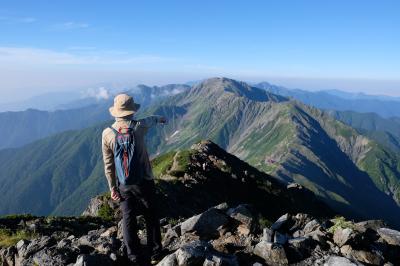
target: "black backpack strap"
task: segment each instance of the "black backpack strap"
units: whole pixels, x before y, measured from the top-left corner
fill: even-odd
[[[131,120],[129,123],[129,124],[128,128],[134,130],[138,122],[135,120]],[[121,133],[113,127],[112,126],[108,127],[116,134],[114,135],[117,135]]]
[[[131,120],[129,124],[129,128],[133,130],[134,130],[137,124],[137,121],[135,120]]]
[[[118,135],[119,133],[116,129],[111,126],[109,128],[113,131],[115,135]]]

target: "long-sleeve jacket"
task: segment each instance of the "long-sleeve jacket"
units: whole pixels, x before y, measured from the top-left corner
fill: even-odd
[[[137,120],[137,124],[134,129],[135,131],[135,152],[138,157],[137,166],[138,175],[142,178],[150,180],[153,179],[153,175],[150,163],[148,154],[145,143],[145,136],[149,128],[160,122],[161,116],[150,116],[143,119]],[[114,159],[114,154],[115,134],[110,127],[103,129],[102,138],[102,149],[104,165],[105,175],[107,179],[110,190],[117,185],[116,180],[115,166]],[[116,120],[113,124],[112,127],[118,131],[121,129],[123,133],[129,127],[130,119],[116,118]]]

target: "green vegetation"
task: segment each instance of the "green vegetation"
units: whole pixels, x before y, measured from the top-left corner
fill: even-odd
[[[101,152],[101,133],[104,126],[100,125],[80,131],[71,131],[52,136],[12,151],[8,150],[0,150],[0,184],[0,213],[32,213],[36,215],[47,215],[51,213],[61,205],[65,206],[59,210],[57,214],[69,215],[81,213],[86,207],[90,198],[107,190],[107,186],[103,171]],[[75,194],[75,199],[64,205],[63,201],[71,197],[73,193],[83,187],[81,193]],[[96,171],[102,169],[101,173]]]
[[[30,220],[38,217],[31,214],[8,214],[10,215],[5,215],[0,217],[0,219],[18,220]]]
[[[110,206],[108,203],[111,198],[111,193],[109,192],[102,194],[101,197],[102,204],[99,209],[98,213],[98,217],[106,221],[110,221],[114,220],[114,211]]]
[[[23,230],[18,230],[14,232],[8,229],[0,229],[0,248],[6,248],[14,245],[18,242],[23,239],[29,240],[36,237],[34,233]]]
[[[109,221],[113,220],[114,218],[114,212],[112,208],[111,208],[107,202],[104,202],[99,209],[98,214],[98,216],[104,220]]]
[[[169,225],[174,226],[178,224],[179,223],[179,219],[175,218],[172,218],[168,219],[168,224],[171,224]]]
[[[266,228],[270,228],[272,226],[273,222],[272,222],[268,219],[262,216],[260,216],[259,219],[259,224],[261,229]]]
[[[348,221],[342,216],[338,216],[331,220],[334,224],[327,231],[333,234],[339,228],[346,229],[344,228],[349,228],[354,229],[354,225],[353,222],[349,221]]]
[[[173,163],[173,159],[176,153],[175,151],[171,151],[171,152],[166,153],[157,157],[153,159],[151,163],[152,165],[153,173],[155,176],[156,177],[160,177],[161,175],[166,173],[171,167]]]
[[[173,176],[181,177],[182,176],[188,171],[188,167],[190,163],[190,158],[192,154],[192,151],[190,150],[181,150],[177,152],[174,157],[174,165],[173,163],[174,169],[171,169],[170,174]]]

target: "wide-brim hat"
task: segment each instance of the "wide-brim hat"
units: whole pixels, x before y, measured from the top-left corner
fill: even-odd
[[[140,104],[134,102],[133,98],[130,96],[126,94],[118,94],[114,99],[114,105],[111,107],[109,109],[111,115],[118,118],[128,116],[134,114],[140,108]]]

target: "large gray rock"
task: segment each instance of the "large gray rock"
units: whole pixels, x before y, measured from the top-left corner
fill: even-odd
[[[16,259],[17,251],[15,247],[13,246],[11,247],[0,249],[0,262],[2,262],[2,265],[7,265],[5,266],[12,265],[18,265]]]
[[[312,220],[306,224],[302,231],[304,236],[304,234],[306,234],[310,233],[316,230],[321,227],[321,224],[317,221],[319,220],[313,219],[315,220]]]
[[[330,256],[324,265],[325,266],[357,266],[357,264],[344,257],[336,256]]]
[[[108,256],[100,254],[92,254],[90,255],[86,254],[82,254],[84,255],[79,255],[74,265],[75,266],[108,266],[113,265],[113,262]]]
[[[235,256],[230,255],[228,256],[217,256],[213,255],[213,256],[206,258],[203,264],[203,266],[229,266],[239,266],[239,265]]]
[[[19,247],[21,248],[18,252],[18,253],[21,258],[26,258],[41,250],[46,247],[49,247],[56,244],[56,240],[55,239],[48,236],[43,236],[30,241],[26,248]]]
[[[178,262],[176,258],[176,254],[175,253],[171,253],[173,254],[170,254],[163,258],[157,265],[158,266],[178,266]]]
[[[313,239],[319,243],[319,245],[326,246],[327,244],[328,239],[327,234],[326,232],[321,230],[321,228],[319,228],[316,230],[311,232],[304,235],[304,237]]]
[[[75,262],[75,259],[78,254],[69,249],[65,249],[61,250],[53,248],[44,248],[33,255],[29,260],[34,262],[34,265],[44,265],[61,266],[70,264]]]
[[[340,247],[341,247],[346,244],[349,243],[350,240],[354,238],[354,231],[350,228],[340,228],[340,227],[336,229],[334,233],[333,239],[335,243],[336,244]]]
[[[256,214],[252,211],[252,207],[250,205],[246,204],[241,204],[234,208],[228,209],[227,213],[230,217],[236,220],[241,223],[244,227],[248,228],[249,232],[252,233],[257,229],[258,225],[258,221],[256,218]]]
[[[284,214],[286,215],[282,215],[276,222],[272,224],[271,229],[275,231],[275,230],[279,230],[285,225],[291,221],[291,215],[289,214]]]
[[[360,232],[363,233],[365,233],[368,229],[371,230],[376,231],[380,228],[382,228],[386,226],[384,221],[380,220],[369,220],[360,222],[354,224],[355,229]]]
[[[378,234],[389,244],[391,245],[400,246],[400,232],[392,229],[386,228],[381,228],[377,230]]]
[[[208,265],[217,266],[221,265],[232,266],[238,266],[238,262],[236,256],[232,255],[223,254],[216,251],[207,242],[199,241],[194,241],[190,243],[181,247],[176,252],[165,257],[158,265],[159,266],[173,265],[182,266],[198,266]]]
[[[183,222],[180,227],[182,235],[189,232],[192,232],[204,239],[215,238],[220,235],[219,231],[229,224],[231,218],[224,213],[220,210],[212,208],[203,213],[192,217]]]
[[[279,266],[288,265],[288,260],[284,249],[283,246],[274,243],[270,243],[265,241],[262,241],[256,245],[253,251],[254,254],[264,259],[267,264],[270,265],[274,265]]]
[[[274,243],[280,244],[281,245],[285,245],[288,240],[288,236],[285,234],[283,234],[277,231],[276,233],[275,231],[274,238]]]
[[[343,245],[340,250],[342,254],[348,258],[353,258],[360,262],[365,263],[371,265],[382,265],[383,263],[383,258],[378,254],[370,251],[362,250],[355,250],[349,245]]]
[[[313,241],[311,238],[305,237],[297,237],[299,238],[295,238],[288,240],[288,244],[301,253],[309,252],[313,247]]]
[[[263,231],[263,233],[262,240],[268,242],[272,242],[273,235],[273,231],[272,230],[268,228],[264,228]]]

